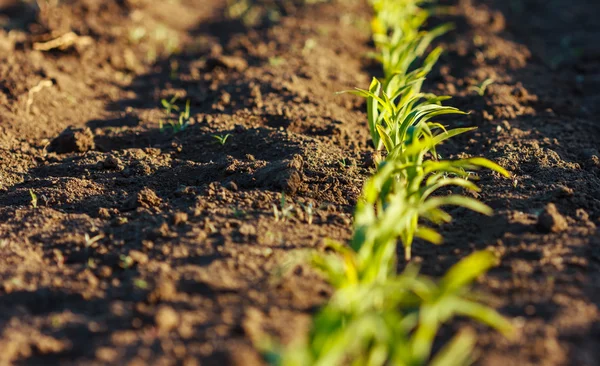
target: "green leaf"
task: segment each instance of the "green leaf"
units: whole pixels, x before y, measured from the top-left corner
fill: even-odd
[[[443,241],[443,237],[436,231],[430,228],[420,226],[415,233],[415,236],[432,243],[437,245],[442,244]]]
[[[483,251],[478,251],[471,254],[450,268],[450,270],[445,274],[440,283],[440,287],[446,292],[453,292],[467,285],[498,263],[498,259],[493,252],[485,250]]]
[[[486,168],[495,171],[508,178],[512,175],[506,170],[496,163],[493,162],[487,159],[480,157],[476,157],[474,158],[464,159],[467,163]]]
[[[474,332],[467,329],[468,330],[463,330],[453,337],[451,341],[443,347],[429,364],[431,366],[466,366],[471,364],[473,360],[471,358],[476,342],[476,336]]]
[[[376,125],[376,128],[379,135],[385,147],[388,152],[392,151],[394,147],[393,141],[392,140],[385,130],[381,125]]]

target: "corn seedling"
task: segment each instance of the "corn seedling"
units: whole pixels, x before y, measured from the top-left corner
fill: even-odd
[[[441,105],[441,102],[451,98],[447,96],[436,96],[431,94],[417,93],[411,88],[419,79],[400,88],[390,96],[383,90],[381,82],[374,77],[368,90],[358,89],[340,93],[351,93],[367,99],[367,115],[370,132],[374,147],[378,150],[384,147],[389,152],[404,145],[408,137],[408,132],[412,127],[428,136],[434,136],[434,131],[441,130],[447,135],[454,135],[465,132],[471,129],[455,129],[447,132],[443,125],[430,120],[436,117],[445,115],[458,114],[462,115],[467,114],[457,108]]]
[[[85,247],[87,248],[92,246],[100,240],[104,238],[104,235],[100,234],[97,235],[93,237],[90,237],[88,233],[85,233],[84,236]]]
[[[498,165],[484,158],[479,157],[466,159],[452,160],[426,160],[425,156],[430,152],[438,142],[448,137],[449,134],[441,134],[432,138],[414,139],[408,147],[392,151],[381,169],[381,175],[377,175],[372,183],[380,185],[376,188],[367,187],[379,195],[379,205],[385,207],[394,189],[395,199],[403,200],[406,210],[401,218],[408,221],[408,225],[401,233],[400,237],[405,249],[405,260],[411,260],[411,246],[414,238],[418,237],[434,244],[441,244],[443,238],[434,230],[419,223],[423,219],[436,224],[450,222],[452,217],[440,208],[443,206],[460,206],[482,214],[489,215],[493,214],[491,208],[472,198],[459,195],[437,196],[433,194],[442,187],[454,186],[477,192],[481,191],[471,180],[475,178],[473,171],[478,169],[485,168],[495,171],[506,177],[511,176],[508,172]]]
[[[159,121],[159,128],[162,133],[167,127],[171,129],[173,133],[177,133],[183,131],[189,125],[190,117],[190,100],[187,100],[186,103],[185,110],[180,113],[178,119],[175,121],[167,121],[166,123],[162,120]],[[170,115],[171,110],[179,110],[179,107],[173,104],[175,100],[175,96],[171,101],[166,102],[166,104],[163,104],[168,115]],[[164,98],[162,101],[165,102]]]
[[[287,219],[292,217],[294,208],[294,204],[286,204],[286,198],[285,193],[282,192],[281,197],[279,209],[276,204],[272,204],[275,221],[286,221]]]
[[[176,104],[177,99],[178,101],[178,96],[176,95],[169,100],[165,99],[160,100],[162,105],[165,110],[166,115],[170,118],[172,111],[179,111],[179,107]]]
[[[29,192],[31,200],[30,201],[33,208],[36,209],[38,206],[38,198],[36,194],[34,193],[32,189],[30,189]]]
[[[432,347],[434,339],[441,326],[457,316],[467,317],[492,327],[509,337],[512,332],[512,325],[494,310],[474,300],[469,295],[469,285],[498,262],[496,258],[490,251],[474,252],[452,267],[437,283],[427,277],[419,275],[417,266],[409,266],[403,273],[370,283],[357,283],[338,289],[328,304],[316,315],[307,341],[302,345],[267,353],[267,359],[274,365],[282,366],[391,365],[405,366],[430,364],[440,366],[470,364],[472,349],[474,345],[474,334],[470,332],[461,332],[432,357]],[[352,263],[353,255],[347,255],[333,267],[344,268]]]
[[[495,80],[491,78],[488,78],[478,85],[475,85],[468,88],[469,90],[474,91],[480,96],[484,96],[486,91],[487,87],[495,82]]]
[[[308,203],[307,205],[300,204],[303,209],[305,214],[306,220],[309,225],[312,225],[313,221],[314,213],[314,208],[312,203]]]
[[[212,137],[216,139],[219,144],[223,146],[226,143],[227,139],[232,135],[228,134],[224,134],[226,135],[212,135]]]

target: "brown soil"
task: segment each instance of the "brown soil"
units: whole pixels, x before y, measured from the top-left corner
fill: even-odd
[[[0,35],[0,364],[116,364],[253,365],[262,363],[252,344],[265,333],[288,342],[305,334],[312,312],[329,297],[331,290],[303,260],[307,248],[319,248],[325,238],[348,239],[351,233],[352,211],[363,182],[373,168],[362,100],[333,92],[366,85],[380,67],[369,60],[368,10],[361,0],[311,5],[259,1],[258,6],[280,9],[280,21],[264,20],[252,29],[224,16],[226,0],[186,0],[155,2],[148,0],[73,0],[40,2],[41,10],[17,1],[0,0]],[[442,147],[444,156],[482,155],[498,161],[516,175],[511,181],[483,174],[481,199],[497,210],[490,219],[457,208],[454,222],[443,228],[447,241],[441,248],[417,243],[413,253],[427,274],[438,275],[474,249],[492,248],[502,255],[502,264],[477,284],[493,306],[515,320],[520,332],[513,343],[480,326],[480,365],[600,365],[600,234],[596,227],[600,222],[600,91],[599,1],[545,1],[459,0],[451,17],[458,29],[443,39],[447,50],[427,87],[453,96],[453,105],[472,112],[467,119],[448,123],[479,126],[479,130]],[[183,132],[159,131],[159,120],[166,118],[159,100],[176,95],[191,102],[192,123]],[[284,221],[275,221],[273,205],[280,206],[281,193],[297,208],[310,204],[316,208],[312,223],[301,211]],[[81,37],[69,48],[44,51],[39,47],[71,30]],[[482,97],[467,88],[491,77],[496,80]],[[212,136],[231,134],[223,146]],[[30,190],[37,196],[37,208],[32,207]]]

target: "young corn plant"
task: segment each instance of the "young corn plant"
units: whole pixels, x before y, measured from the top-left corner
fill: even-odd
[[[439,130],[448,135],[454,135],[471,130],[471,128],[463,128],[446,131],[443,125],[431,120],[439,116],[457,114],[462,115],[467,114],[456,108],[440,104],[451,97],[447,96],[438,96],[412,91],[413,84],[423,79],[418,79],[400,88],[390,95],[384,91],[381,82],[374,77],[368,91],[360,88],[340,93],[351,93],[367,99],[367,116],[370,133],[375,149],[379,150],[384,146],[388,153],[400,146],[402,148],[408,138],[408,131],[412,128],[416,128],[424,135],[433,137],[435,132]]]
[[[435,244],[441,244],[443,240],[440,234],[433,229],[423,224],[424,220],[434,224],[448,223],[453,218],[441,208],[445,206],[460,206],[485,215],[491,215],[493,210],[476,199],[457,194],[442,196],[434,194],[441,188],[452,186],[476,192],[480,191],[479,187],[471,181],[477,177],[472,172],[482,168],[490,169],[506,177],[511,177],[507,171],[492,161],[481,157],[453,160],[427,160],[426,156],[432,152],[437,144],[450,137],[452,133],[445,133],[431,137],[418,138],[418,133],[413,130],[411,139],[407,145],[403,148],[398,147],[389,154],[387,160],[380,166],[381,174],[377,174],[372,182],[381,186],[374,191],[379,192],[378,201],[378,207],[386,207],[391,199],[402,201],[405,208],[402,219],[408,223],[400,233],[400,238],[405,250],[405,259],[410,261],[412,243],[416,237]]]
[[[437,61],[442,51],[439,47],[434,49],[426,58],[424,64],[419,68],[415,68],[416,61],[421,58],[434,40],[454,27],[449,24],[444,24],[427,31],[420,30],[431,15],[430,11],[423,9],[419,6],[424,1],[384,0],[372,1],[375,13],[372,24],[373,38],[378,52],[374,57],[382,63],[384,74],[384,90],[391,95],[397,88],[405,85],[404,79],[410,73],[425,76],[430,72],[432,67]],[[419,93],[421,85],[418,83],[414,87]]]
[[[167,121],[166,123],[162,120],[159,121],[159,128],[161,132],[165,131],[168,127],[174,133],[180,132],[186,129],[190,122],[190,100],[187,100],[185,110],[180,113],[178,119],[173,121]],[[179,108],[173,103],[177,100],[175,96],[171,101],[162,100],[165,110],[170,119],[172,109],[173,110],[178,110]]]
[[[435,337],[442,325],[457,316],[467,317],[492,327],[509,337],[512,333],[512,325],[494,310],[474,300],[469,294],[469,284],[497,263],[496,257],[490,251],[474,252],[452,267],[437,283],[418,273],[416,266],[409,266],[403,273],[372,282],[360,282],[337,289],[331,300],[314,318],[311,331],[305,343],[282,350],[271,348],[266,357],[272,365],[283,366],[389,365],[407,366],[428,364],[438,366],[470,364],[476,336],[471,332],[460,332],[432,357],[432,347]],[[353,263],[337,257],[338,262],[330,265],[335,268],[344,268]],[[359,257],[360,253],[353,252],[350,257]],[[331,257],[330,262],[336,262],[335,257]]]

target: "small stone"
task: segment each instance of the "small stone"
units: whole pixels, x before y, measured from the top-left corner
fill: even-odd
[[[172,301],[175,297],[177,293],[177,290],[175,285],[172,281],[167,279],[163,279],[152,292],[148,295],[148,299],[150,303],[156,303],[162,301]]]
[[[122,164],[121,160],[117,157],[110,155],[103,161],[102,162],[102,167],[106,169],[108,169],[115,170],[120,168]]]
[[[174,309],[169,306],[160,306],[155,316],[155,321],[159,331],[164,332],[168,332],[177,327],[179,321],[179,317],[177,313]]]
[[[217,67],[220,67],[228,69],[232,69],[238,71],[243,71],[248,68],[248,63],[244,58],[233,56],[227,56],[222,55],[218,56],[210,57],[206,62],[206,67],[209,71]]]
[[[49,151],[61,154],[76,152],[82,153],[91,150],[95,148],[94,136],[90,128],[87,127],[83,128],[78,128],[68,127],[50,143]]]
[[[159,206],[163,201],[158,197],[154,191],[148,188],[143,188],[136,196],[137,207],[141,207],[146,208],[155,207]]]
[[[234,192],[238,190],[238,186],[237,185],[234,181],[230,181],[227,185],[227,187],[229,190]]]
[[[554,203],[549,203],[544,209],[544,210],[539,216],[537,225],[539,230],[549,233],[550,232],[560,232],[565,230],[568,228],[568,224],[566,220],[558,211]]]

